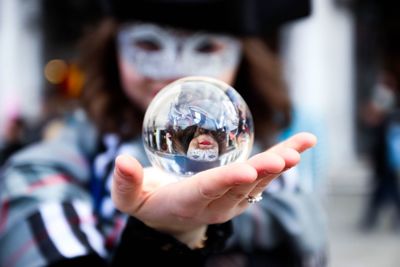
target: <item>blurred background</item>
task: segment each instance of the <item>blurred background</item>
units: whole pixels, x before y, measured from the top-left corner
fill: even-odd
[[[386,193],[384,185],[375,194],[374,185],[379,184],[374,174],[379,157],[375,145],[380,140],[378,134],[385,114],[392,114],[396,109],[398,99],[400,61],[396,61],[400,50],[398,38],[400,25],[398,17],[398,5],[395,1],[351,0],[313,0],[313,11],[310,17],[286,24],[280,32],[281,42],[280,52],[282,56],[287,81],[296,105],[307,109],[320,119],[319,127],[323,129],[324,149],[327,159],[316,189],[326,210],[330,239],[329,258],[330,266],[380,266],[398,266],[400,259],[400,217],[394,206],[375,204]],[[77,0],[60,1],[42,0],[0,0],[0,147],[2,151],[0,162],[6,157],[7,153],[36,140],[52,132],[45,125],[74,108],[81,92],[84,76],[75,63],[77,40],[95,24],[101,13],[98,1],[92,0],[81,1]],[[367,209],[371,206],[377,207],[380,216],[375,216]],[[392,181],[388,187],[397,189],[397,183]]]

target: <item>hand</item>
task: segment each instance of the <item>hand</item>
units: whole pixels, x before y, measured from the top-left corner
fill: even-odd
[[[201,172],[189,178],[174,182],[163,172],[155,168],[143,169],[137,160],[129,156],[123,155],[117,156],[112,189],[112,199],[119,210],[137,218],[152,228],[172,235],[190,247],[195,247],[204,235],[207,225],[225,222],[242,213],[248,205],[246,196],[255,196],[263,191],[270,181],[277,177],[286,170],[296,165],[300,159],[300,153],[316,145],[316,137],[308,133],[299,133],[267,150],[252,157],[243,163],[235,163]]]

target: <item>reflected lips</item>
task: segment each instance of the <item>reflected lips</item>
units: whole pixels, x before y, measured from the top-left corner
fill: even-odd
[[[212,143],[209,141],[205,140],[200,142],[199,143],[199,148],[204,149],[212,148]]]

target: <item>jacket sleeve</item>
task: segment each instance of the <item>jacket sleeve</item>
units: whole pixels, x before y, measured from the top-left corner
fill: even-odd
[[[102,237],[96,228],[96,219],[92,211],[90,196],[86,189],[90,173],[89,164],[71,130],[67,128],[67,132],[57,139],[32,145],[13,155],[3,167],[0,173],[0,203],[1,207],[0,232],[0,266],[30,267],[41,266],[48,266],[54,263],[91,255],[99,259],[105,254]]]
[[[140,221],[131,216],[121,238],[119,247],[117,249],[114,257],[112,266],[117,266],[119,267],[136,265],[137,266],[157,266],[160,262],[169,266],[179,267],[182,266],[204,266],[205,260],[210,256],[221,251],[225,247],[225,242],[231,233],[231,223],[218,224],[209,226],[206,234],[207,238],[204,248],[192,250],[188,247],[171,236],[157,231],[148,227]]]

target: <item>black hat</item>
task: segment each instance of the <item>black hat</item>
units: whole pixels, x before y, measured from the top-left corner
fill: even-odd
[[[275,29],[285,23],[297,19],[308,16],[311,11],[311,7],[310,0],[130,0],[105,0],[106,8],[107,13],[120,21],[127,21],[134,20],[158,23],[187,29],[229,33],[236,35],[261,35]]]

